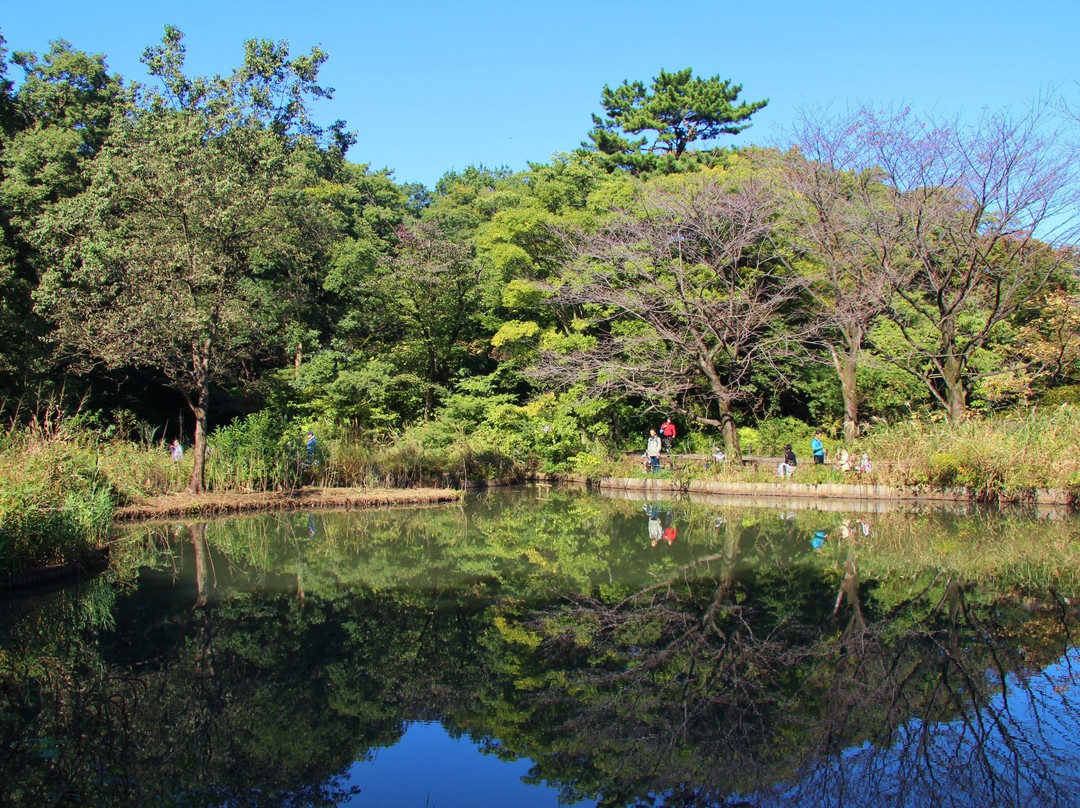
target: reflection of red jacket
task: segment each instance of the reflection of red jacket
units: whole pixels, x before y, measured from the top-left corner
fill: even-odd
[[[666,422],[660,426],[659,430],[660,434],[673,439],[676,435],[676,428],[674,424],[670,422]]]
[[[663,529],[663,538],[667,543],[672,544],[676,540],[677,534],[677,530],[674,526],[670,526]]]

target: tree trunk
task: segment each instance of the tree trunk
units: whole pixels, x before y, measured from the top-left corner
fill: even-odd
[[[939,397],[946,406],[949,422],[955,424],[963,420],[966,413],[966,393],[963,382],[965,366],[965,356],[957,351],[956,322],[955,315],[943,316],[940,327],[941,339],[941,348],[939,356],[935,362],[945,394]]]
[[[191,476],[188,487],[191,492],[196,493],[204,492],[205,463],[207,444],[207,395],[200,395],[199,404],[193,408],[195,419],[195,441],[193,449],[194,462]]]
[[[843,424],[844,436],[847,441],[852,441],[857,437],[859,416],[857,378],[856,374],[857,366],[857,359],[853,352],[849,350],[842,354],[831,344],[829,348],[840,383],[844,407],[844,419]]]
[[[726,452],[730,462],[741,462],[742,455],[737,428],[733,416],[730,399],[723,398],[719,401],[721,428]]]
[[[941,366],[941,375],[944,386],[948,418],[951,423],[956,424],[961,422],[966,415],[966,392],[963,381],[964,362],[950,347]]]
[[[191,534],[194,553],[194,569],[196,581],[196,598],[195,607],[205,606],[208,602],[211,583],[209,572],[208,555],[209,551],[206,540],[206,522],[195,522],[189,526]]]
[[[427,421],[431,420],[434,408],[434,391],[436,371],[436,359],[433,351],[429,347],[427,361],[427,382],[424,395],[424,420]]]
[[[195,418],[195,441],[193,449],[194,459],[192,474],[188,488],[192,493],[204,492],[205,466],[207,443],[207,420],[210,399],[209,382],[210,353],[211,341],[208,337],[197,349],[193,349],[193,377],[198,387],[197,398],[193,403],[189,396],[188,401]]]

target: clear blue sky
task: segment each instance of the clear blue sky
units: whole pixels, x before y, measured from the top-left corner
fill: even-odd
[[[64,38],[83,51],[104,54],[111,69],[128,79],[147,80],[139,58],[144,47],[160,40],[164,24],[175,24],[186,34],[189,73],[228,72],[242,60],[242,43],[249,38],[287,39],[295,55],[319,43],[330,57],[322,73],[323,83],[336,89],[335,99],[317,107],[317,119],[325,125],[341,117],[359,137],[349,159],[394,170],[396,180],[433,184],[444,172],[481,164],[518,170],[574,148],[586,137],[604,85],[654,77],[658,71],[692,67],[699,77],[718,75],[743,85],[742,100],[771,100],[734,143],[775,143],[801,107],[863,103],[908,104],[920,110],[965,114],[1022,103],[1045,89],[1058,89],[1078,100],[1076,39],[1080,32],[1080,0],[984,0],[796,2],[792,0],[686,0],[682,2],[627,0],[502,0],[339,2],[114,0],[99,4],[70,0],[9,0],[0,14],[0,29],[10,50],[47,51],[50,40]],[[22,71],[9,66],[8,77],[18,83]]]

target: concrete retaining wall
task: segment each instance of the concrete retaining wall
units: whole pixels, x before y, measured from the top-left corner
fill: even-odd
[[[927,502],[969,502],[973,499],[967,489],[950,489],[944,490],[905,488],[872,484],[809,484],[786,482],[724,482],[693,480],[684,484],[673,478],[616,478],[610,477],[588,482],[601,488],[632,490],[646,493],[667,494],[688,492],[746,497],[799,498],[826,499],[871,500],[898,502],[914,501]],[[1068,506],[1072,504],[1072,497],[1065,491],[1041,489],[1035,492],[1032,502],[1038,505]]]

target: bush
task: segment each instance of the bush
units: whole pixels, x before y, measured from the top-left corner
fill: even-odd
[[[784,447],[787,443],[792,445],[797,456],[809,456],[809,445],[815,431],[813,427],[793,417],[783,417],[763,421],[757,426],[758,446],[758,451],[762,454],[770,456],[779,456],[783,454]]]

